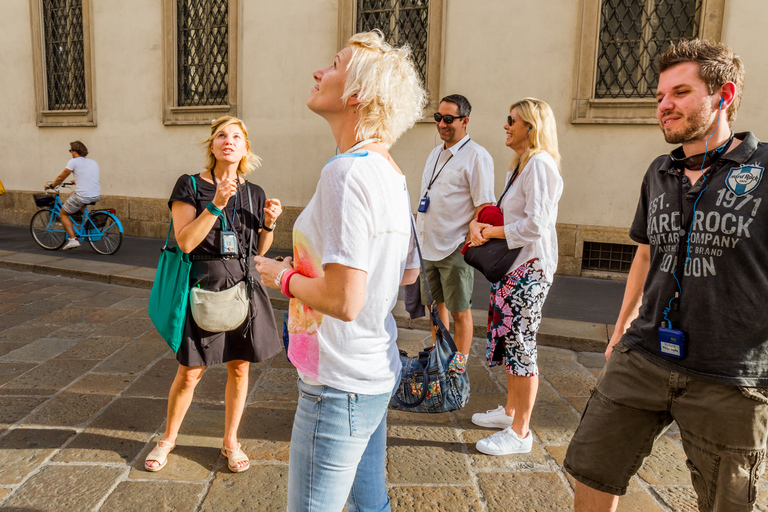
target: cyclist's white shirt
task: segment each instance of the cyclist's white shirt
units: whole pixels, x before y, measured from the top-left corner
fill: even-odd
[[[98,165],[94,160],[83,157],[78,157],[69,160],[66,166],[67,169],[72,171],[74,175],[75,187],[75,193],[82,198],[98,198],[100,195],[100,187],[99,176],[100,170]]]

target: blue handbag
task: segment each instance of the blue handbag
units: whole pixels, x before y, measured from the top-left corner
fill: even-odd
[[[176,354],[182,341],[189,298],[189,276],[192,265],[188,254],[182,252],[179,247],[168,247],[169,239],[173,224],[171,220],[167,237],[161,253],[149,299],[148,311],[150,317],[158,332]],[[195,178],[190,176],[196,198],[197,192]]]
[[[435,327],[436,341],[434,346],[419,352],[419,356],[411,357],[404,351],[400,349],[400,357],[402,368],[400,381],[390,401],[389,408],[418,413],[441,413],[460,409],[468,402],[470,393],[469,377],[465,369],[458,370],[448,366],[457,349],[453,339],[439,317],[436,305],[430,291],[414,223],[411,215],[412,228],[421,262],[421,268],[425,278],[425,288],[431,308],[430,314],[431,322]]]

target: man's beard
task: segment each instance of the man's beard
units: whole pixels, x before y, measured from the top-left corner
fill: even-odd
[[[709,130],[710,125],[709,120],[711,113],[707,103],[703,103],[700,109],[683,118],[684,124],[681,130],[674,132],[668,132],[661,128],[664,134],[666,142],[672,144],[684,144],[702,140]]]

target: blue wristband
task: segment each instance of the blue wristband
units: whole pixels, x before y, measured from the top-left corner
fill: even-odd
[[[221,216],[223,212],[211,202],[207,205],[206,209],[211,213],[216,216]]]

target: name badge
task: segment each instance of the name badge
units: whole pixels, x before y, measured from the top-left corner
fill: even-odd
[[[660,352],[665,355],[681,359],[685,357],[685,335],[683,331],[679,330],[660,327],[658,331],[659,343]]]
[[[425,196],[420,200],[418,208],[418,212],[419,212],[423,213],[428,211],[427,210],[429,206],[430,200],[429,198]]]
[[[221,231],[220,246],[221,255],[238,255],[238,248],[236,234],[231,231]]]

